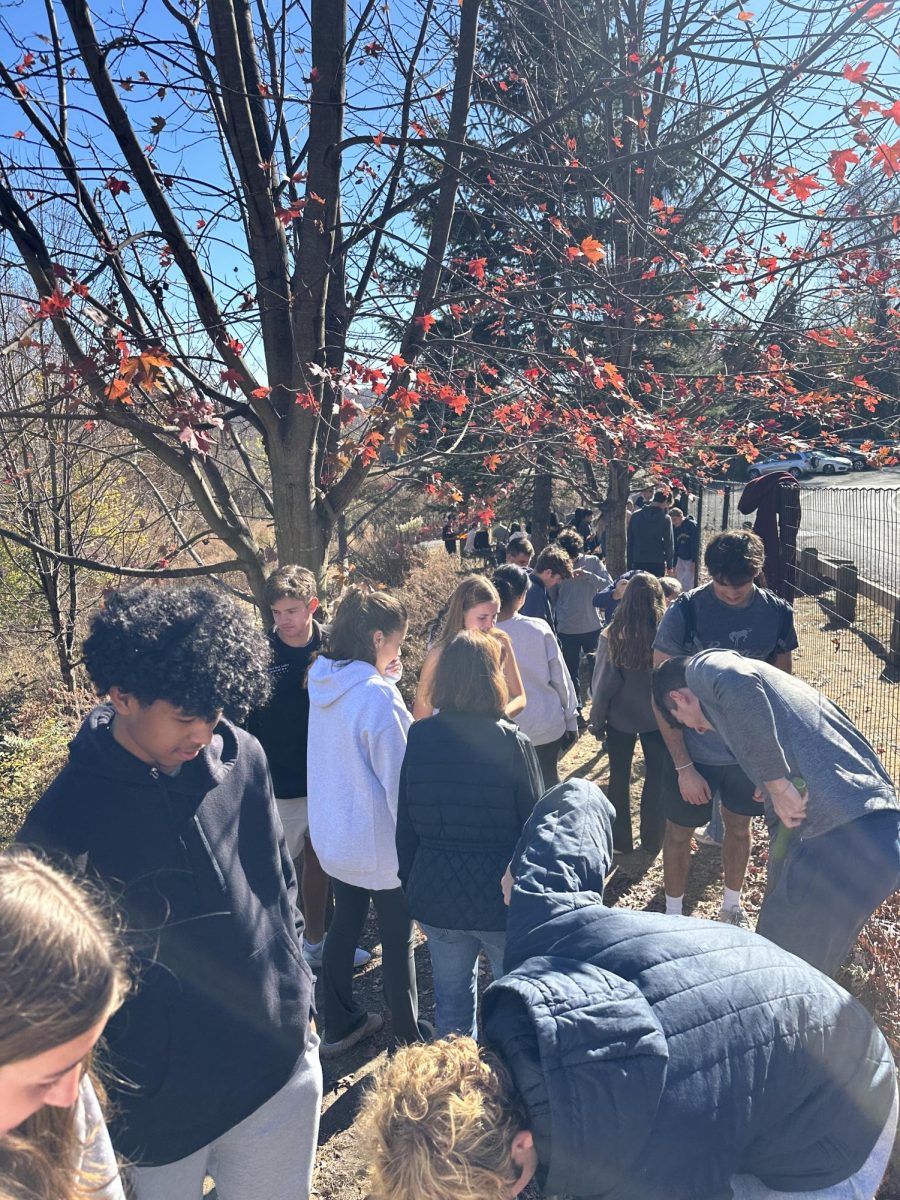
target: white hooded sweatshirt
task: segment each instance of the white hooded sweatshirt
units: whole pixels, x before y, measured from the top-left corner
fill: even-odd
[[[325,873],[341,881],[371,891],[391,890],[400,886],[395,838],[400,774],[406,748],[407,732],[413,720],[394,684],[382,676],[373,665],[359,660],[337,662],[320,655],[307,674],[310,706],[308,742],[308,798],[310,839]]]

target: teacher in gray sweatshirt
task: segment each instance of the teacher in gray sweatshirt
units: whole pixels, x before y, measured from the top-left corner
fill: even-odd
[[[732,651],[708,650],[689,658],[671,658],[653,671],[653,695],[658,709],[671,724],[703,733],[714,729],[725,740],[738,763],[755,784],[770,828],[769,883],[756,931],[832,976],[837,972],[866,920],[880,903],[900,887],[900,805],[894,785],[872,746],[842,710],[809,684],[766,663],[747,659]]]

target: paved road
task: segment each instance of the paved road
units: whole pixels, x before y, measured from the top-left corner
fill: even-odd
[[[801,481],[803,514],[798,546],[815,546],[822,554],[831,558],[847,558],[855,562],[861,575],[900,593],[900,466],[879,471],[856,473],[833,477],[817,476],[810,480]],[[708,494],[704,498],[703,526],[708,531],[721,527],[725,493]],[[745,520],[736,510],[743,486],[734,484],[728,525],[735,527]]]

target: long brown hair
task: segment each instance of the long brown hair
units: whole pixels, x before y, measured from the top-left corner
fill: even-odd
[[[613,665],[621,669],[650,670],[653,662],[652,647],[659,623],[665,611],[664,593],[658,579],[647,572],[637,572],[628,582],[621,601],[614,614],[608,631],[609,657]]]
[[[474,574],[463,579],[458,585],[451,596],[436,644],[445,647],[465,628],[465,615],[470,609],[485,603],[496,603],[499,609],[500,601],[496,588],[486,577]]]
[[[80,1037],[104,1020],[122,1001],[128,989],[127,956],[100,904],[82,887],[27,850],[15,849],[0,856],[0,1066],[32,1058]],[[11,1132],[0,1136],[0,1196],[23,1200],[84,1200],[110,1180],[76,1178],[81,1149],[75,1129],[75,1109],[44,1106]]]
[[[457,634],[449,644],[444,647],[436,668],[432,699],[434,707],[444,711],[452,711],[497,718],[503,717],[509,698],[508,690],[501,665],[500,646],[496,638],[480,630],[466,630]]]
[[[339,662],[360,660],[374,665],[376,660],[374,637],[376,631],[388,635],[406,627],[408,623],[407,609],[399,600],[386,592],[372,590],[362,586],[349,588],[341,600],[328,634],[327,646],[322,656]]]

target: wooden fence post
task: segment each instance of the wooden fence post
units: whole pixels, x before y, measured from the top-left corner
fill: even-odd
[[[837,566],[835,584],[835,611],[840,618],[851,624],[855,619],[858,591],[858,573],[856,565],[849,561],[844,561]]]
[[[809,585],[816,584],[819,578],[818,551],[816,547],[805,547],[801,549],[797,574],[797,584],[798,590],[806,594],[813,590]]]
[[[900,599],[898,599],[895,604],[893,612],[893,617],[890,640],[889,653],[890,664],[895,666],[900,665]]]

